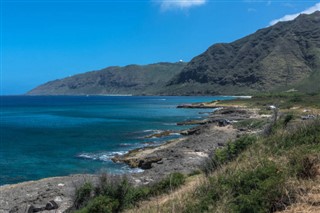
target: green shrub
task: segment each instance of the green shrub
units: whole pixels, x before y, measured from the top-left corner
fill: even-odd
[[[185,176],[183,174],[179,173],[173,173],[171,174],[159,182],[151,186],[151,192],[153,195],[157,195],[162,193],[166,193],[177,188],[183,184],[184,184],[185,180]]]
[[[287,114],[285,117],[283,122],[284,126],[288,126],[286,125],[294,118],[293,114]]]
[[[93,191],[92,185],[88,183],[84,184],[77,192],[77,197],[75,205],[76,209],[83,207],[85,207],[78,212],[82,213],[93,212],[120,212],[126,209],[132,207],[136,203],[141,200],[148,198],[148,197],[168,192],[171,190],[175,189],[181,185],[185,182],[185,176],[180,173],[171,173],[168,177],[153,185],[149,186],[145,186],[135,187],[130,183],[126,177],[113,176],[104,174],[100,178],[100,182],[97,186],[94,191],[94,199],[91,195]]]
[[[77,209],[83,206],[88,202],[91,197],[91,195],[93,191],[93,185],[89,182],[85,182],[80,188],[76,190],[76,196],[74,204],[75,208],[77,208]]]
[[[302,125],[296,128],[293,133],[291,132],[286,134],[278,135],[274,136],[276,137],[271,138],[272,142],[277,145],[274,148],[278,150],[284,149],[288,149],[296,146],[305,145],[320,145],[320,120],[314,120],[314,121],[304,125]],[[267,141],[268,144],[271,141]]]
[[[303,101],[302,97],[300,95],[296,95],[292,97],[289,101],[294,103],[298,103]]]
[[[254,143],[257,139],[255,136],[247,135],[241,137],[233,142],[231,142],[227,143],[226,147],[219,149],[215,150],[214,154],[210,157],[205,160],[202,164],[201,169],[206,175],[208,175],[218,167],[224,164],[233,160],[243,151],[249,146]]]
[[[97,195],[101,195],[106,196],[118,201],[118,206],[117,211],[120,211],[131,206],[138,201],[144,198],[149,194],[149,190],[145,187],[135,187],[130,183],[126,177],[119,177],[114,176],[102,175],[100,179],[100,183],[96,190],[95,189]]]
[[[285,196],[284,185],[285,181],[283,173],[279,170],[274,163],[270,162],[266,162],[265,165],[259,167],[252,171],[240,172],[233,177],[221,182],[228,187],[232,189],[233,194],[234,198],[231,203],[231,209],[235,212],[247,213],[264,212],[271,212],[283,209],[288,201]]]
[[[115,176],[103,174],[100,178],[100,182],[94,190],[94,199],[91,195],[93,191],[93,187],[87,183],[83,186],[77,191],[77,198],[75,204],[76,209],[87,206],[79,211],[80,212],[119,212],[127,208],[131,207],[137,202],[143,199],[146,199],[150,193],[150,188],[145,186],[135,187],[128,181],[126,177]],[[92,201],[88,202],[90,198]]]
[[[210,212],[222,202],[226,202],[224,206],[226,212],[252,213],[261,212],[271,212],[283,209],[288,204],[289,198],[284,190],[285,176],[283,172],[277,168],[277,167],[273,162],[265,161],[259,166],[252,170],[230,172],[217,176],[209,177],[209,183],[202,185],[195,193],[196,202],[188,204],[185,212]]]
[[[306,153],[296,153],[296,154],[290,157],[289,165],[291,170],[292,172],[293,170],[293,174],[299,178],[306,179],[311,179],[315,178],[318,174],[319,173],[318,168],[320,161],[319,155],[313,154],[315,155],[313,155]]]
[[[222,149],[218,149],[216,153],[216,159],[221,163],[225,163],[230,161],[234,159],[243,151],[250,145],[256,141],[256,137],[254,136],[246,135],[236,140],[232,143],[233,142],[229,142],[226,147]]]
[[[88,205],[84,208],[76,212],[77,213],[110,213],[117,212],[117,210],[119,207],[119,202],[106,196],[99,196],[97,197],[96,197],[88,203]]]
[[[189,177],[201,174],[201,171],[199,170],[194,170],[189,174],[188,175]]]

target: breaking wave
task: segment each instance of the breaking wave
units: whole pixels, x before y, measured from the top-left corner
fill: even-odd
[[[127,151],[113,151],[115,152],[110,152],[92,153],[81,153],[76,156],[78,158],[84,159],[86,160],[103,161],[110,161],[112,157],[114,157],[116,155],[122,155],[127,153]]]

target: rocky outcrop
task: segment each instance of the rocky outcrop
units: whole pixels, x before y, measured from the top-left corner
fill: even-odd
[[[152,164],[155,163],[156,163],[162,160],[162,158],[155,156],[148,156],[143,158],[127,157],[126,155],[120,156],[119,155],[113,157],[112,160],[113,161],[117,163],[125,163],[131,167],[132,168],[150,169],[152,168]]]
[[[20,213],[39,212],[54,213],[61,212],[65,212],[74,205],[73,204],[75,194],[75,190],[88,180],[93,183],[97,183],[99,178],[93,175],[71,175],[71,176],[47,178],[41,180],[24,182],[16,184],[0,186],[0,213]]]

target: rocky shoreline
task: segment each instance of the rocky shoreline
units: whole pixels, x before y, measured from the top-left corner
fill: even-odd
[[[259,117],[261,116],[257,114],[257,110],[238,107],[223,107],[215,105],[217,110],[209,114],[208,117],[202,120],[197,120],[181,122],[180,125],[184,125],[197,124],[197,126],[187,130],[181,131],[180,134],[187,136],[185,137],[168,141],[160,146],[154,147],[148,147],[132,150],[126,154],[115,156],[112,160],[117,163],[125,163],[134,168],[141,168],[146,170],[142,173],[132,175],[136,182],[146,184],[153,181],[156,181],[173,172],[179,172],[188,174],[198,170],[203,160],[207,157],[217,148],[226,145],[226,143],[235,139],[248,132],[246,129],[240,128],[235,128],[232,123],[247,119]],[[207,108],[214,108],[210,106]],[[185,106],[179,106],[180,108]],[[188,105],[186,108],[190,108]]]
[[[146,147],[133,150],[124,155],[119,156],[115,156],[112,160],[117,163],[127,163],[130,167],[144,169],[145,172],[130,174],[129,178],[135,185],[148,184],[159,180],[173,172],[180,172],[185,174],[189,174],[199,169],[203,160],[211,154],[213,150],[224,145],[228,142],[233,140],[247,132],[245,129],[236,128],[231,123],[247,119],[259,117],[257,110],[240,107],[222,106],[216,102],[177,106],[180,108],[206,108],[217,109],[216,111],[208,113],[208,117],[202,120],[186,121],[178,124],[183,125],[197,124],[198,126],[179,132],[184,137],[168,141],[161,145],[153,147]],[[76,188],[87,181],[97,183],[99,179],[99,175],[88,175],[74,175],[63,177],[58,177],[48,178],[36,181],[30,181],[16,184],[0,186],[0,213],[9,212],[67,212],[72,205]],[[163,133],[151,136],[152,137],[162,137],[178,132],[167,131]]]

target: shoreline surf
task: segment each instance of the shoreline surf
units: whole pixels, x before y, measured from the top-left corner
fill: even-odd
[[[7,153],[2,152],[2,157],[7,159],[2,165],[2,171],[18,165],[19,170],[12,170],[12,174],[16,174],[18,177],[8,181],[2,181],[1,185],[58,176],[83,173],[89,173],[93,174],[105,171],[113,173],[111,169],[115,168],[116,173],[130,172],[130,169],[121,165],[115,164],[111,161],[112,153],[122,152],[126,152],[132,149],[152,146],[156,146],[168,140],[180,137],[176,132],[192,126],[177,127],[177,122],[198,117],[204,117],[206,114],[200,114],[187,110],[176,109],[177,105],[190,102],[195,103],[217,99],[222,97],[168,97],[159,102],[158,99],[163,99],[162,97],[73,97],[71,101],[67,97],[62,97],[62,102],[57,101],[61,97],[35,97],[23,96],[22,100],[16,100],[18,104],[7,102],[2,103],[1,108],[3,116],[1,126],[2,129],[9,129],[11,132],[13,127],[24,133],[21,137],[18,133],[5,136],[10,139],[12,144],[16,143],[15,150],[19,147],[19,141],[12,140],[12,135],[20,140],[27,140],[26,145],[21,146],[25,151],[17,153],[11,156]],[[139,117],[129,112],[131,111],[138,112],[139,105],[144,107],[147,103],[144,114],[147,114],[146,119],[140,122]],[[32,176],[32,172],[41,172],[36,168],[49,169],[55,169],[58,173],[52,172],[49,174],[38,174],[38,176]],[[80,143],[78,151],[69,152],[59,151],[67,148],[74,143]],[[173,131],[169,135],[161,137],[146,138],[146,136],[156,133],[160,133],[165,131]],[[110,106],[116,101],[122,101],[123,105],[127,104],[123,109],[115,110]],[[109,137],[108,135],[114,128],[118,128],[123,129],[128,129]],[[27,167],[38,161],[48,162],[46,167],[40,166]],[[80,168],[86,168],[82,170],[72,169],[68,173],[68,162]],[[108,115],[109,110],[114,110],[114,112],[120,114],[110,118]],[[38,147],[46,150],[33,154],[32,151]],[[59,166],[59,160],[55,157],[58,156],[65,161],[64,165]],[[25,157],[20,164],[15,158],[20,155]],[[104,121],[114,123],[114,125],[103,127],[100,125],[105,125]],[[23,177],[25,169],[30,174],[28,179]],[[138,101],[138,106],[133,105],[131,109],[130,101]],[[87,103],[87,99],[92,100],[96,104],[91,107],[91,103]],[[133,122],[122,128],[123,124],[133,119]],[[29,136],[25,129],[27,129],[33,131],[33,135]],[[4,179],[10,178],[9,174],[2,174]],[[142,126],[137,129],[130,127],[139,125],[139,121]],[[120,140],[110,147],[110,142]],[[13,116],[8,108],[14,108]],[[10,159],[14,159],[17,162],[13,165]],[[106,104],[105,99],[110,99]],[[37,136],[37,141],[32,139]],[[83,154],[86,154],[88,158],[85,158]],[[83,138],[82,134],[88,135]],[[4,139],[3,145],[7,142]],[[122,111],[125,115],[121,116]],[[130,99],[125,102],[124,99]],[[95,111],[97,106],[98,112]],[[14,98],[19,99],[20,96]],[[85,111],[81,111],[84,107]],[[55,138],[57,134],[59,138]],[[85,148],[89,145],[89,149]],[[65,160],[66,156],[69,160]]]

